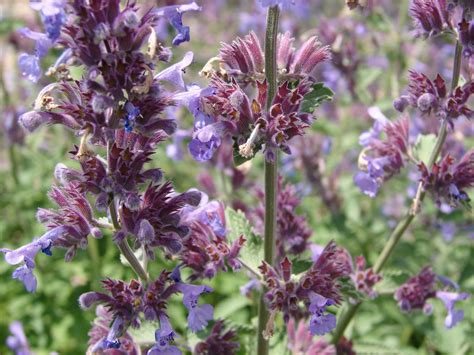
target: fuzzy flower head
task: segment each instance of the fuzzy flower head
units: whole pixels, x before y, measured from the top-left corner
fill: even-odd
[[[183,247],[180,253],[180,258],[183,266],[190,268],[193,272],[190,276],[190,280],[195,280],[199,278],[212,278],[216,275],[218,270],[226,271],[228,264],[234,272],[241,268],[241,264],[238,260],[239,253],[246,240],[242,235],[230,244],[226,239],[225,216],[223,203],[215,201],[208,201],[208,196],[204,195],[198,208],[188,207],[181,211],[182,221],[190,226],[189,234],[183,240]]]
[[[449,15],[446,0],[413,0],[410,7],[410,14],[414,21],[416,28],[416,35],[426,37],[438,34],[444,30],[450,28]]]
[[[281,261],[278,270],[264,262],[260,267],[267,290],[265,297],[271,311],[282,311],[286,323],[292,316],[311,315],[311,325],[313,334],[331,331],[336,320],[325,313],[327,305],[337,305],[341,302],[342,296],[340,290],[340,279],[349,275],[346,259],[334,242],[330,242],[325,248],[314,265],[297,280],[292,277],[292,263],[286,257]],[[304,302],[307,308],[301,309],[299,303]]]
[[[123,204],[120,209],[120,215],[122,222],[122,231],[116,234],[116,241],[121,240],[127,233],[132,235],[137,246],[144,246],[147,256],[153,259],[154,255],[153,249],[159,246],[165,247],[169,253],[178,253],[182,246],[182,239],[189,233],[189,227],[185,224],[181,223],[180,216],[181,209],[187,205],[198,205],[201,197],[200,193],[196,191],[190,191],[179,194],[174,192],[171,182],[166,182],[160,185],[149,185],[135,209]]]
[[[474,82],[468,82],[461,86],[456,87],[451,93],[448,93],[445,81],[442,76],[438,74],[434,80],[429,79],[426,75],[412,70],[409,75],[408,95],[402,96],[394,102],[394,106],[398,111],[402,111],[409,105],[417,109],[424,115],[428,115],[432,114],[441,119],[447,119],[453,126],[453,121],[460,116],[471,118],[473,114],[472,110],[468,107],[467,103],[470,97],[474,92]]]
[[[400,172],[401,168],[405,166],[409,144],[409,122],[407,116],[393,123],[380,117],[375,119],[374,127],[369,131],[362,134],[359,140],[365,147],[359,157],[359,167],[361,171],[354,176],[354,181],[361,191],[365,194],[371,197],[375,197],[383,182]],[[381,132],[385,133],[386,139],[382,140],[379,136]]]
[[[423,162],[418,165],[421,175],[420,181],[422,181],[424,189],[433,195],[438,206],[442,206],[442,203],[447,203],[453,207],[461,205],[468,207],[470,206],[470,199],[466,190],[474,186],[474,150],[469,150],[457,164],[452,156],[446,155],[439,163],[435,163],[430,172]]]
[[[308,240],[312,233],[309,227],[305,216],[301,216],[295,213],[301,202],[296,190],[295,186],[289,183],[284,184],[282,175],[278,177],[278,189],[277,202],[278,206],[277,211],[277,234],[276,236],[277,260],[281,260],[285,256],[289,254],[298,255],[304,252],[308,247]],[[263,229],[262,229],[264,218],[264,191],[257,189],[256,194],[257,198],[261,201],[260,205],[247,213],[248,217],[256,228],[256,233],[263,236]]]
[[[381,275],[374,272],[372,268],[366,268],[366,259],[362,256],[358,256],[355,260],[356,268],[351,276],[352,279],[358,291],[363,293],[373,300],[377,295],[376,291],[373,288],[375,284],[381,281],[382,277]]]
[[[422,309],[426,313],[431,313],[431,306],[425,302],[430,298],[435,297],[436,293],[435,289],[436,275],[430,267],[425,267],[419,274],[411,278],[398,289],[395,294],[395,299],[397,300],[400,307],[403,311],[410,311],[416,309]]]

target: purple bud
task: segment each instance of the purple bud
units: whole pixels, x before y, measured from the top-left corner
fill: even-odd
[[[431,109],[436,100],[436,97],[432,94],[428,93],[424,93],[418,98],[417,103],[418,108],[423,112],[426,112]]]
[[[400,112],[403,112],[409,104],[409,97],[405,95],[402,96],[394,100],[393,105],[394,109]]]

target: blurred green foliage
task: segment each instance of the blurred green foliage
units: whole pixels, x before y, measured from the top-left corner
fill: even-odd
[[[352,255],[364,255],[371,266],[388,238],[392,227],[380,208],[383,201],[397,193],[405,196],[409,180],[404,176],[392,180],[385,185],[380,196],[373,200],[361,194],[351,180],[359,150],[358,135],[372,123],[359,117],[356,108],[377,104],[382,110],[390,110],[392,101],[406,84],[406,71],[418,61],[431,61],[424,52],[429,43],[420,41],[415,45],[408,31],[399,31],[398,27],[407,22],[405,10],[395,19],[380,10],[365,18],[368,30],[386,40],[378,43],[358,43],[358,49],[368,56],[376,54],[388,58],[388,68],[384,70],[363,63],[357,73],[357,101],[346,92],[337,92],[328,110],[318,110],[318,120],[311,129],[333,138],[332,150],[325,163],[329,172],[335,169],[344,157],[351,157],[352,165],[339,177],[339,193],[343,200],[341,214],[332,216],[315,191],[304,197],[298,212],[306,215],[314,231],[311,240],[320,245],[332,239],[349,250]],[[352,338],[357,351],[362,354],[474,354],[474,316],[473,297],[459,306],[465,310],[465,320],[457,327],[449,331],[444,328],[445,310],[440,301],[434,301],[434,310],[431,316],[401,313],[391,293],[400,284],[427,264],[432,264],[436,273],[448,276],[458,283],[465,292],[474,293],[474,242],[465,235],[458,235],[449,243],[445,242],[438,231],[427,222],[439,213],[433,203],[427,201],[420,216],[402,239],[388,263],[384,280],[378,287],[381,296],[374,301],[363,304],[346,335]],[[99,289],[99,280],[104,277],[130,279],[134,274],[125,266],[120,264],[119,253],[108,234],[87,250],[78,252],[72,263],[65,263],[59,250],[50,257],[41,254],[37,259],[38,292],[30,295],[20,283],[10,278],[13,267],[0,261],[0,354],[9,353],[4,344],[12,320],[21,320],[32,348],[40,355],[55,351],[61,354],[83,354],[86,348],[87,334],[95,312],[80,310],[77,300],[80,293]],[[35,218],[36,208],[52,206],[46,195],[54,181],[52,172],[59,161],[73,167],[67,153],[78,140],[70,133],[58,127],[43,129],[28,137],[25,146],[15,146],[19,184],[12,179],[6,152],[6,141],[2,138],[0,176],[0,247],[17,248],[45,231]],[[206,296],[206,301],[215,305],[215,317],[227,320],[229,325],[237,328],[241,343],[240,354],[251,354],[254,343],[257,300],[240,296],[239,288],[248,281],[245,272],[235,273],[220,273],[210,284],[216,291]],[[197,61],[188,71],[192,80],[203,81],[195,75],[209,58],[216,55],[219,41],[231,39],[237,31],[237,21],[231,12],[240,5],[236,2],[228,6],[228,12],[199,30],[201,19],[199,13],[191,20],[193,40],[175,52],[175,62],[185,50],[195,50]],[[186,156],[183,162],[175,162],[166,157],[164,148],[160,147],[151,164],[161,167],[180,192],[196,186],[196,175],[209,167],[200,165]],[[192,345],[204,336],[205,332],[195,335],[187,333],[184,309],[177,298],[169,306],[173,325]],[[285,354],[284,343],[285,328],[279,319],[276,328],[277,334],[272,340],[273,354]],[[443,218],[450,221],[474,224],[472,213],[462,210]],[[170,267],[174,264],[159,255],[157,261],[150,264],[150,274],[156,274],[164,267]],[[252,162],[251,176],[261,180],[263,163],[260,156]],[[0,33],[2,37],[18,26],[18,20],[0,23]],[[150,327],[137,333],[145,341],[152,340],[154,328]],[[427,137],[420,144],[417,154],[423,157],[430,143]],[[213,32],[214,43],[210,43],[199,31]],[[305,179],[299,171],[289,179],[296,183]],[[412,44],[410,55],[406,55],[402,46],[404,42]],[[222,184],[220,172],[212,170],[217,185]],[[240,193],[245,201],[255,202],[254,195]],[[37,87],[27,102],[16,102],[25,107],[29,107]],[[317,21],[313,17],[306,25],[318,27]],[[329,4],[327,14],[334,14],[334,5]],[[185,115],[183,122],[191,123],[191,117]],[[336,111],[339,117],[336,121],[331,113]]]

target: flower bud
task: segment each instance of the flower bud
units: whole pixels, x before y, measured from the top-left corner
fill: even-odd
[[[419,97],[417,101],[417,106],[422,112],[426,112],[430,110],[433,106],[436,100],[436,98],[433,94],[427,93],[425,93]]]

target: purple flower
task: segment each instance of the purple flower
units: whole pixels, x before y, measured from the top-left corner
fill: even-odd
[[[196,332],[206,327],[209,321],[213,319],[213,308],[210,304],[198,305],[198,299],[202,294],[212,292],[212,288],[208,286],[202,285],[202,286],[180,283],[177,288],[183,293],[183,302],[184,306],[188,309],[189,313],[187,318],[189,327],[191,331]]]
[[[113,314],[101,305],[96,308],[96,318],[93,323],[92,327],[88,334],[89,335],[88,348],[88,353],[98,353],[103,354],[113,352],[117,355],[138,355],[139,351],[139,347],[135,344],[134,340],[124,327],[123,319],[119,317],[113,319]],[[109,349],[115,349],[113,350],[106,351]]]
[[[187,88],[184,82],[183,75],[185,73],[185,69],[191,64],[193,60],[193,56],[194,56],[192,52],[186,52],[182,60],[179,62],[165,69],[156,75],[155,75],[154,79],[164,81],[170,82],[178,88],[185,91]]]
[[[474,149],[470,149],[456,164],[454,158],[448,154],[439,163],[435,163],[430,171],[422,161],[418,166],[421,173],[420,181],[422,181],[424,189],[433,195],[438,206],[441,206],[443,202],[449,203],[453,208],[462,205],[468,207],[470,206],[470,200],[466,190],[474,186]]]
[[[15,250],[5,249],[0,249],[5,255],[5,261],[11,265],[16,265],[23,262],[23,265],[17,268],[12,275],[13,278],[22,281],[25,287],[28,292],[36,292],[37,281],[32,271],[35,267],[34,259],[35,259],[37,253],[41,251],[47,255],[51,255],[51,249],[55,242],[57,240],[67,233],[67,228],[63,226],[59,226],[54,228],[46,233],[38,239],[26,245]]]
[[[193,354],[199,355],[216,354],[225,354],[230,355],[235,354],[240,344],[236,341],[237,335],[236,330],[229,330],[225,331],[224,322],[223,320],[218,320],[212,328],[211,332],[207,338],[197,344],[194,350]]]
[[[276,253],[276,260],[280,260],[285,256],[290,254],[294,255],[298,255],[304,252],[308,247],[308,241],[312,233],[305,216],[296,214],[297,209],[301,202],[295,186],[290,183],[284,183],[283,177],[279,176],[278,180],[277,215]],[[251,210],[247,213],[247,217],[252,221],[257,233],[263,236],[264,210],[264,192],[258,188],[255,195],[260,201],[260,205]]]
[[[222,140],[219,130],[220,124],[210,124],[195,132],[193,137],[188,146],[189,151],[193,158],[198,162],[202,162],[210,160],[213,156],[215,151],[220,147]]]
[[[8,336],[6,340],[6,344],[10,350],[11,350],[17,355],[31,355],[28,342],[24,333],[22,325],[19,321],[15,321],[10,324],[9,328],[11,335]]]
[[[65,21],[64,2],[59,0],[46,0],[38,1],[30,0],[30,6],[34,9],[39,11],[46,33],[36,32],[26,28],[20,29],[20,33],[36,42],[36,50],[34,55],[29,55],[24,53],[19,56],[19,64],[20,70],[23,76],[27,77],[29,81],[37,82],[41,76],[40,59],[46,55],[48,51],[59,37],[62,25]]]
[[[184,13],[191,11],[200,11],[203,9],[195,2],[191,2],[193,3],[172,6],[168,6],[154,10],[153,13],[155,16],[162,17],[166,18],[170,24],[174,27],[177,32],[177,34],[171,43],[176,46],[177,46],[184,42],[190,41],[190,30],[189,26],[184,26],[182,22],[182,17]]]
[[[376,123],[377,127],[361,136],[361,144],[367,144],[359,157],[359,167],[362,171],[355,174],[354,181],[363,193],[371,197],[375,197],[383,182],[389,179],[396,174],[404,167],[409,144],[409,119],[405,117],[393,123],[382,120],[380,116]],[[381,129],[387,136],[385,140],[381,140],[376,132]]]
[[[20,71],[23,76],[27,77],[27,79],[33,82],[37,82],[41,76],[41,69],[39,61],[39,57],[34,55],[30,55],[23,52],[19,57],[19,67]]]
[[[175,346],[169,343],[173,341],[176,334],[172,328],[168,318],[169,317],[163,316],[160,319],[160,328],[156,330],[155,335],[156,344],[148,350],[147,355],[179,355],[183,353]]]
[[[366,259],[362,256],[358,256],[355,260],[356,268],[352,274],[351,277],[358,291],[363,293],[372,299],[378,295],[373,288],[375,284],[381,281],[382,275],[374,273],[373,268],[366,268]]]
[[[445,320],[445,324],[446,328],[450,329],[458,323],[463,320],[464,316],[463,310],[458,310],[454,309],[455,304],[457,301],[461,301],[465,300],[469,297],[469,293],[459,293],[440,291],[436,291],[436,297],[440,299],[444,304],[448,312],[448,314]]]
[[[417,27],[417,35],[431,36],[437,34],[450,26],[448,17],[449,13],[446,4],[447,2],[443,0],[413,0],[413,1],[410,7],[410,14],[413,18]]]
[[[314,339],[307,325],[304,320],[300,320],[295,330],[295,321],[292,317],[287,325],[288,343],[288,348],[292,355],[299,355],[303,354],[310,355],[336,355],[336,350],[334,346],[330,344],[323,338]]]
[[[241,295],[248,297],[251,297],[251,291],[254,290],[260,290],[261,288],[260,280],[253,278],[251,280],[244,285],[240,287],[240,291]]]
[[[370,130],[363,133],[359,136],[359,144],[364,147],[369,145],[374,140],[378,140],[380,136],[388,122],[389,122],[387,118],[378,107],[374,106],[368,109],[368,114],[369,112],[370,117],[374,119],[374,123],[372,128]]]
[[[425,302],[430,298],[435,297],[436,293],[435,289],[436,275],[430,267],[424,267],[418,275],[412,277],[395,292],[395,298],[398,302],[399,305],[402,310],[407,312],[416,309],[423,309],[427,313],[431,313],[431,306]]]
[[[127,102],[125,105],[126,114],[125,119],[125,123],[124,125],[125,131],[129,133],[132,132],[134,124],[136,119],[140,114],[140,110],[131,103]]]
[[[335,315],[331,314],[324,314],[326,307],[332,305],[333,303],[331,300],[313,292],[309,294],[310,303],[309,308],[309,312],[311,313],[310,324],[310,330],[312,335],[323,335],[333,330],[336,326],[336,319]]]

